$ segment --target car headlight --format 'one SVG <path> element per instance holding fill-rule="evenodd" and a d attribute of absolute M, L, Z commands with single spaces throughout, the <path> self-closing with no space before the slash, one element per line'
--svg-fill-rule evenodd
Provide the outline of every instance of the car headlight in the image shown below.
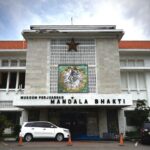
<path fill-rule="evenodd" d="M 147 130 L 149 129 L 144 129 L 145 132 L 149 131 Z"/>
<path fill-rule="evenodd" d="M 69 133 L 69 130 L 65 129 L 63 129 L 64 132 Z"/>

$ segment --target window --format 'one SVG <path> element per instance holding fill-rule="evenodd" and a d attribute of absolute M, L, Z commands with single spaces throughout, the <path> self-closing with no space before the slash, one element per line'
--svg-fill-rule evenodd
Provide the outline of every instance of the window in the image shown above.
<path fill-rule="evenodd" d="M 28 123 L 24 126 L 27 127 L 32 127 L 33 125 L 33 123 Z"/>
<path fill-rule="evenodd" d="M 140 72 L 139 71 L 138 75 L 139 89 L 141 90 L 146 89 L 146 85 L 144 73 Z"/>
<path fill-rule="evenodd" d="M 127 73 L 125 72 L 121 72 L 121 88 L 123 89 L 127 89 L 128 88 L 127 81 Z"/>
<path fill-rule="evenodd" d="M 17 60 L 11 60 L 11 66 L 17 66 Z"/>
<path fill-rule="evenodd" d="M 50 128 L 56 128 L 56 126 L 50 123 L 45 122 L 43 125 L 45 126 L 43 127 Z"/>
<path fill-rule="evenodd" d="M 26 66 L 26 60 L 20 60 L 20 66 Z"/>
<path fill-rule="evenodd" d="M 38 122 L 37 125 L 37 127 L 50 128 L 55 127 L 51 124 L 46 122 Z"/>
<path fill-rule="evenodd" d="M 123 67 L 140 67 L 144 66 L 144 60 L 142 59 L 137 59 L 135 58 L 131 59 L 133 58 L 129 59 L 124 59 L 126 58 L 120 60 L 120 66 Z"/>
<path fill-rule="evenodd" d="M 37 126 L 35 122 L 31 123 L 33 122 L 29 123 L 28 123 L 24 126 L 27 127 L 36 127 Z"/>
<path fill-rule="evenodd" d="M 9 76 L 9 80 L 8 83 L 9 87 L 7 88 L 12 89 L 18 88 L 19 89 L 24 89 L 25 87 L 25 72 L 0 72 L 0 89 L 6 89 L 7 87 L 7 81 Z M 17 75 L 19 75 L 18 77 L 17 79 Z M 18 81 L 17 80 L 18 78 Z M 17 84 L 18 83 L 18 86 Z"/>
<path fill-rule="evenodd" d="M 128 90 L 138 90 L 136 91 L 142 90 L 146 90 L 146 86 L 145 75 L 143 72 L 121 72 L 121 86 L 122 90 L 124 90 L 128 88 Z"/>
<path fill-rule="evenodd" d="M 126 60 L 120 60 L 120 66 L 122 67 L 126 66 Z"/>
<path fill-rule="evenodd" d="M 10 75 L 9 88 L 11 89 L 15 89 L 16 87 L 16 81 L 17 73 L 15 72 L 11 72 Z"/>
<path fill-rule="evenodd" d="M 30 122 L 32 123 L 28 123 L 24 126 L 29 127 L 35 127 L 48 128 L 56 128 L 56 126 L 50 123 L 46 122 Z"/>
<path fill-rule="evenodd" d="M 13 60 L 15 59 L 11 60 L 2 60 L 1 65 L 1 66 L 6 67 L 10 66 L 11 67 L 15 67 L 19 66 L 22 67 L 26 66 L 26 60 L 23 60 L 25 59 L 18 61 L 17 59 Z"/>
<path fill-rule="evenodd" d="M 137 60 L 136 62 L 136 66 L 140 67 L 144 66 L 144 60 Z"/>
<path fill-rule="evenodd" d="M 24 89 L 25 85 L 25 72 L 20 72 L 19 75 L 19 80 L 18 89 Z"/>
<path fill-rule="evenodd" d="M 135 60 L 128 60 L 128 66 L 131 67 L 135 66 Z"/>
<path fill-rule="evenodd" d="M 0 89 L 6 89 L 7 85 L 7 81 L 8 73 L 6 72 L 0 72 Z"/>
<path fill-rule="evenodd" d="M 136 77 L 136 73 L 133 72 L 129 72 L 129 86 L 131 90 L 136 90 L 137 86 Z"/>
<path fill-rule="evenodd" d="M 4 67 L 9 66 L 9 61 L 7 60 L 2 60 L 2 66 Z"/>

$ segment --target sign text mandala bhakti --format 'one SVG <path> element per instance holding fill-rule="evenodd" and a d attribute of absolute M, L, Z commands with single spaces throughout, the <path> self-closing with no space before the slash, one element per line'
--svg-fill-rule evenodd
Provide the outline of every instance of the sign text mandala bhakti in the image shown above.
<path fill-rule="evenodd" d="M 14 102 L 14 106 L 20 106 L 18 105 L 25 106 L 64 106 L 128 106 L 132 104 L 132 95 L 128 94 L 51 94 L 47 95 L 24 95 L 18 96 L 18 97 Z"/>

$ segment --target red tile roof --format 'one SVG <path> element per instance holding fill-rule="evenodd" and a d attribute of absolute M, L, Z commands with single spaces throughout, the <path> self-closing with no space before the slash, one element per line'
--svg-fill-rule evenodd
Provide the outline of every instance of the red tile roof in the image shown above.
<path fill-rule="evenodd" d="M 0 41 L 0 49 L 26 49 L 27 47 L 27 42 L 25 41 Z"/>
<path fill-rule="evenodd" d="M 150 41 L 120 41 L 119 44 L 119 48 L 122 49 L 150 49 Z M 0 41 L 0 49 L 26 49 L 27 47 L 27 41 Z"/>
<path fill-rule="evenodd" d="M 122 49 L 150 49 L 150 41 L 120 41 L 119 44 L 119 48 Z"/>

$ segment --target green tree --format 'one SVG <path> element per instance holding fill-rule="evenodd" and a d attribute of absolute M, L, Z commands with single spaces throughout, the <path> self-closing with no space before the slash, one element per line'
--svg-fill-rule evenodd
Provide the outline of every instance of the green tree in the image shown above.
<path fill-rule="evenodd" d="M 9 122 L 5 116 L 0 114 L 0 137 L 1 139 L 5 128 L 7 128 L 11 126 L 10 120 Z"/>
<path fill-rule="evenodd" d="M 136 106 L 135 110 L 133 111 L 135 112 L 133 112 L 131 117 L 134 124 L 137 128 L 139 130 L 144 122 L 149 120 L 148 119 L 148 118 L 150 114 L 150 107 L 147 106 L 145 100 L 138 100 Z"/>

